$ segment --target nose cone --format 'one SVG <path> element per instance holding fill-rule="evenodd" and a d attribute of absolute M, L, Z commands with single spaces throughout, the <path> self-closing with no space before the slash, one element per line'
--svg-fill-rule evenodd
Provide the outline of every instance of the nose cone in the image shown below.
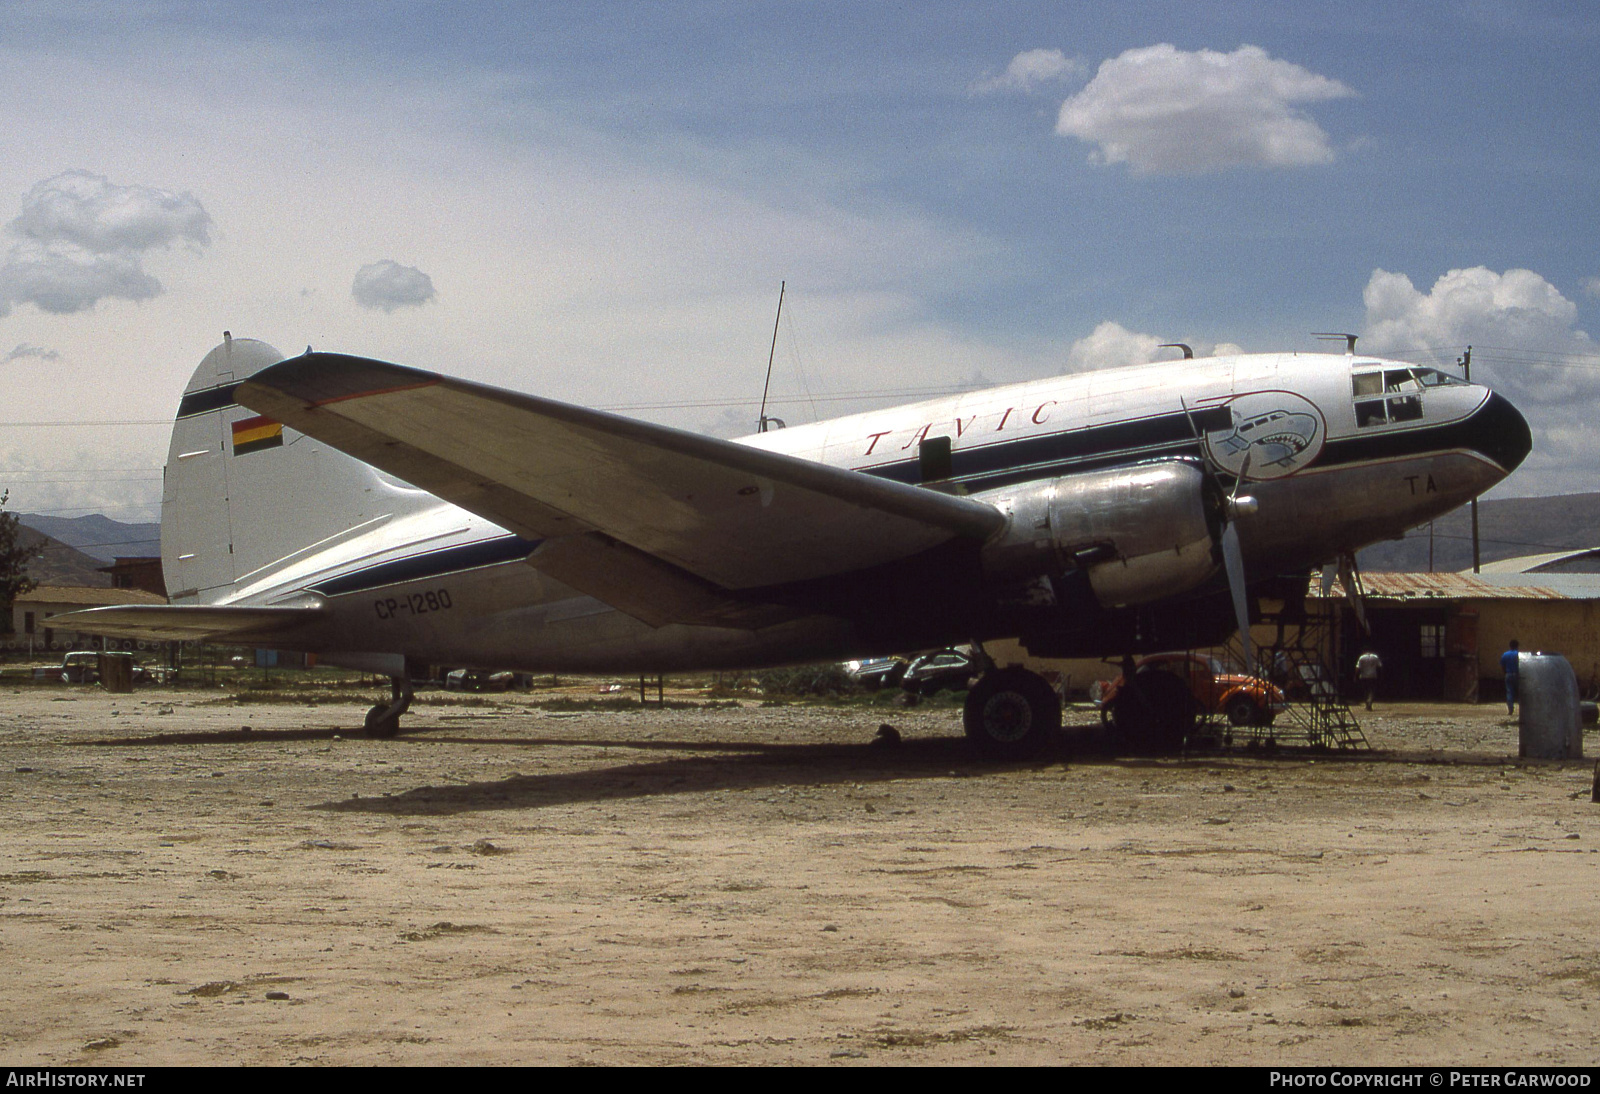
<path fill-rule="evenodd" d="M 1508 474 L 1516 469 L 1530 453 L 1532 444 L 1531 430 L 1525 418 L 1507 399 L 1496 393 L 1491 393 L 1488 400 L 1471 419 L 1472 433 L 1472 446 L 1503 469 Z"/>

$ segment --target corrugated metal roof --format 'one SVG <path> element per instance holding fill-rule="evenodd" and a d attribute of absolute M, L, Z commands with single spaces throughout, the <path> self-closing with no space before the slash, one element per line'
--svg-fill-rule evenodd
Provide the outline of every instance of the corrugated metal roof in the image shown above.
<path fill-rule="evenodd" d="M 1568 595 L 1544 585 L 1508 585 L 1483 580 L 1480 575 L 1447 573 L 1398 573 L 1376 572 L 1361 574 L 1361 584 L 1368 598 L 1429 600 L 1492 599 L 1524 599 L 1557 600 L 1571 599 Z M 1344 594 L 1342 583 L 1336 580 L 1327 595 L 1331 598 L 1342 599 Z M 1314 580 L 1310 592 L 1311 597 L 1321 597 L 1320 583 Z"/>

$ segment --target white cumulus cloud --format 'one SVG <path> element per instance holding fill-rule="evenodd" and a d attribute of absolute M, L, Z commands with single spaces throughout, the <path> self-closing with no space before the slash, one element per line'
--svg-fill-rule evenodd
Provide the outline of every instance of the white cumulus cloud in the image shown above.
<path fill-rule="evenodd" d="M 66 315 L 91 308 L 102 298 L 117 298 L 136 302 L 151 299 L 163 292 L 159 280 L 144 271 L 138 254 L 97 254 L 69 243 L 39 244 L 29 240 L 13 247 L 0 271 L 0 299 L 15 303 L 32 303 L 45 312 Z"/>
<path fill-rule="evenodd" d="M 1527 269 L 1510 269 L 1501 274 L 1482 266 L 1447 271 L 1426 294 L 1416 288 L 1407 275 L 1376 269 L 1363 292 L 1367 322 L 1360 348 L 1375 353 L 1458 352 L 1470 344 L 1485 348 L 1480 353 L 1517 355 L 1519 363 L 1497 365 L 1497 382 L 1516 396 L 1541 402 L 1562 402 L 1578 395 L 1600 392 L 1600 374 L 1591 368 L 1576 368 L 1563 357 L 1594 354 L 1600 350 L 1587 333 L 1576 328 L 1577 306 L 1542 276 Z"/>
<path fill-rule="evenodd" d="M 65 241 L 95 253 L 138 252 L 184 240 L 202 248 L 208 244 L 211 219 L 192 193 L 179 194 L 153 187 L 115 185 L 104 177 L 82 170 L 69 170 L 35 185 L 25 197 L 22 213 L 6 226 L 11 234 L 46 243 Z"/>
<path fill-rule="evenodd" d="M 162 293 L 161 283 L 142 268 L 147 254 L 181 243 L 198 250 L 210 245 L 211 219 L 194 195 L 139 185 L 122 186 L 85 170 L 69 170 L 34 185 L 24 197 L 21 213 L 6 225 L 5 232 L 13 240 L 0 267 L 0 316 L 7 314 L 13 304 L 30 303 L 49 313 L 68 314 L 91 308 L 103 298 L 145 301 Z"/>
<path fill-rule="evenodd" d="M 362 266 L 355 276 L 352 288 L 352 296 L 360 306 L 390 312 L 402 307 L 419 306 L 435 298 L 436 292 L 431 278 L 419 269 L 387 259 Z"/>
<path fill-rule="evenodd" d="M 7 362 L 30 358 L 53 362 L 60 359 L 60 353 L 55 350 L 48 349 L 27 343 L 20 343 L 0 361 Z"/>
<path fill-rule="evenodd" d="M 1159 347 L 1164 340 L 1154 335 L 1129 331 L 1117 322 L 1108 320 L 1101 323 L 1087 336 L 1074 342 L 1068 349 L 1067 372 L 1078 372 L 1148 363 L 1160 355 Z"/>
<path fill-rule="evenodd" d="M 1165 345 L 1174 344 L 1171 339 L 1127 329 L 1117 322 L 1108 320 L 1098 324 L 1089 335 L 1072 343 L 1068 350 L 1066 372 L 1079 372 L 1143 364 L 1155 361 L 1181 359 L 1181 349 L 1163 349 Z M 1189 338 L 1188 343 L 1196 357 L 1235 355 L 1242 353 L 1241 347 L 1233 343 L 1215 343 Z"/>
<path fill-rule="evenodd" d="M 1002 74 L 977 80 L 969 86 L 969 91 L 976 94 L 1004 91 L 1026 91 L 1043 82 L 1065 80 L 1085 74 L 1087 70 L 1082 58 L 1069 58 L 1061 50 L 1040 48 L 1024 51 L 1015 56 Z"/>
<path fill-rule="evenodd" d="M 1271 56 L 1257 46 L 1243 45 L 1233 52 L 1184 51 L 1165 43 L 1127 51 L 1102 63 L 1092 81 L 1061 106 L 1056 132 L 1097 146 L 1090 159 L 1103 164 L 1127 163 L 1136 174 L 1198 174 L 1242 167 L 1294 167 L 1331 162 L 1335 155 L 1328 135 L 1295 105 L 1353 96 L 1355 92 L 1341 82 Z"/>

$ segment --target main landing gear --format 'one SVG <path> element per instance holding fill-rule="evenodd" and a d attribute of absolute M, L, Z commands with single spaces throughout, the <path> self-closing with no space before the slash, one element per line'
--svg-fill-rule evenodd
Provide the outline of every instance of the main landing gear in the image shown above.
<path fill-rule="evenodd" d="M 1062 724 L 1062 704 L 1054 689 L 1040 676 L 1020 667 L 997 668 L 991 663 L 968 692 L 964 712 L 964 732 L 977 753 L 988 758 L 1012 760 L 1037 756 L 1059 734 Z M 1195 723 L 1197 707 L 1185 681 L 1170 673 L 1152 669 L 1134 672 L 1130 658 L 1125 664 L 1124 684 L 1102 714 L 1117 753 L 1139 755 L 1162 755 L 1180 752 Z"/>
<path fill-rule="evenodd" d="M 1159 755 L 1180 752 L 1195 722 L 1196 705 L 1186 682 L 1173 674 L 1155 669 L 1148 669 L 1132 672 L 1132 658 L 1124 661 L 1123 684 L 1104 715 L 1117 751 L 1141 755 Z"/>
<path fill-rule="evenodd" d="M 387 738 L 395 736 L 399 731 L 400 718 L 410 706 L 414 694 L 409 678 L 394 676 L 391 680 L 392 698 L 388 704 L 378 704 L 371 708 L 365 717 L 364 732 L 367 737 Z"/>
<path fill-rule="evenodd" d="M 964 707 L 964 730 L 971 744 L 982 756 L 998 759 L 1022 759 L 1036 755 L 1058 735 L 1062 721 L 1061 702 L 1053 688 L 1035 673 L 1019 667 L 997 668 L 991 664 L 969 691 Z"/>

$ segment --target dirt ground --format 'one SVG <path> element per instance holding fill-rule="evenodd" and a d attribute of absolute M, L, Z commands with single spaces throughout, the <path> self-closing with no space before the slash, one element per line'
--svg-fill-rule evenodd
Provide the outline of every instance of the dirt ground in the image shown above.
<path fill-rule="evenodd" d="M 512 696 L 489 707 L 418 707 L 398 740 L 360 738 L 358 706 L 233 705 L 192 694 L 25 687 L 0 693 L 0 1062 L 10 1064 L 763 1063 L 1594 1064 L 1600 1059 L 1599 805 L 1590 804 L 1591 764 L 1518 762 L 1516 725 L 1494 706 L 1389 706 L 1361 719 L 1378 752 L 1351 758 L 1288 749 L 1157 760 L 1110 759 L 1072 742 L 1038 763 L 978 763 L 964 752 L 954 708 L 894 712 L 900 747 L 871 746 L 881 712 L 793 707 L 553 713 Z"/>

